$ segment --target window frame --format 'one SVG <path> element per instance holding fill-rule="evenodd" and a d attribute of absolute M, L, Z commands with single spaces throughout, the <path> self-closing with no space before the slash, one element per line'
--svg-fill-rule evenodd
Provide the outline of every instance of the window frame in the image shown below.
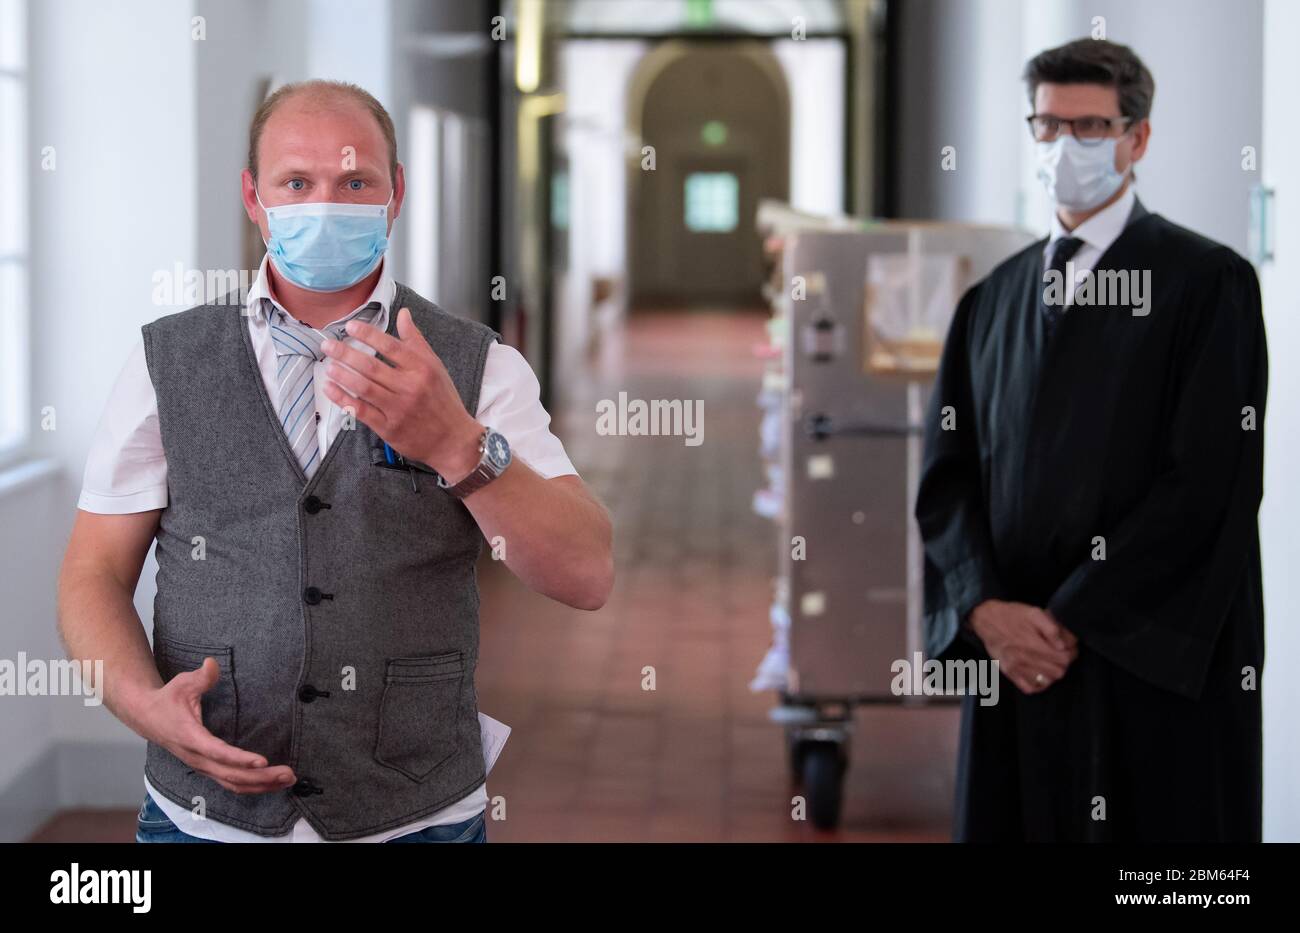
<path fill-rule="evenodd" d="M 12 215 L 0 215 L 0 231 L 14 230 L 14 242 L 0 245 L 0 470 L 30 457 L 33 445 L 31 365 L 31 336 L 30 263 L 31 236 L 28 199 L 31 168 L 27 160 L 30 135 L 30 52 L 27 0 L 0 0 L 0 32 L 16 37 L 17 60 L 11 62 L 0 59 L 0 96 L 12 91 L 13 113 L 6 107 L 0 110 L 0 146 L 8 138 L 16 163 L 10 172 L 0 172 L 0 194 L 0 210 Z"/>

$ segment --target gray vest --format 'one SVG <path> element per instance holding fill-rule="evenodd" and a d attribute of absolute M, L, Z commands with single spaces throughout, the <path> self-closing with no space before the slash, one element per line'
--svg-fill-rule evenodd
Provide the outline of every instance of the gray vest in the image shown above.
<path fill-rule="evenodd" d="M 442 809 L 474 791 L 485 779 L 474 679 L 478 650 L 478 596 L 475 567 L 483 535 L 464 505 L 435 486 L 435 473 L 387 466 L 379 437 L 362 423 L 340 432 L 309 482 L 293 454 L 257 367 L 241 299 L 193 308 L 143 326 L 144 345 L 168 468 L 169 503 L 160 516 L 153 650 L 163 682 L 213 656 L 221 668 L 220 682 L 202 698 L 202 721 L 217 738 L 292 767 L 299 780 L 292 788 L 261 794 L 233 794 L 154 743 L 148 743 L 145 773 L 154 788 L 191 810 L 200 797 L 210 818 L 265 836 L 284 835 L 301 815 L 327 840 L 346 840 L 401 826 Z M 452 316 L 399 284 L 390 311 L 389 333 L 395 333 L 398 308 L 409 307 L 414 321 L 446 367 L 468 411 L 475 412 L 488 349 L 498 335 L 486 326 Z"/>

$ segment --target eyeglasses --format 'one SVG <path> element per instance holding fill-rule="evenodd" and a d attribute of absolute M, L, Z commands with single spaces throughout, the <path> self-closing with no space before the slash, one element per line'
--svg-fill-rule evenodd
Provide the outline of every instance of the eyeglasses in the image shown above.
<path fill-rule="evenodd" d="M 1105 139 L 1111 137 L 1113 128 L 1117 126 L 1124 127 L 1119 136 L 1128 130 L 1128 125 L 1135 121 L 1132 117 L 1115 117 L 1087 116 L 1071 119 L 1061 118 L 1046 114 L 1034 114 L 1026 118 L 1031 134 L 1036 141 L 1049 142 L 1055 140 L 1060 133 L 1062 125 L 1068 125 L 1073 136 L 1084 146 L 1098 145 Z"/>

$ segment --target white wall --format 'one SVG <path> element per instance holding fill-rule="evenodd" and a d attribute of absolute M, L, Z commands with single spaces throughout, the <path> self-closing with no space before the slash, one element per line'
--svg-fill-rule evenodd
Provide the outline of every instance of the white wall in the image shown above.
<path fill-rule="evenodd" d="M 1266 656 L 1264 677 L 1265 791 L 1266 840 L 1300 842 L 1300 727 L 1296 726 L 1300 705 L 1300 679 L 1293 673 L 1300 664 L 1300 629 L 1296 624 L 1300 595 L 1300 540 L 1294 530 L 1300 511 L 1300 441 L 1295 430 L 1300 421 L 1300 371 L 1293 361 L 1300 356 L 1300 293 L 1296 292 L 1294 271 L 1300 264 L 1300 168 L 1295 153 L 1300 150 L 1300 129 L 1296 121 L 1295 91 L 1300 85 L 1300 58 L 1295 54 L 1294 39 L 1300 35 L 1300 5 L 1288 0 L 1267 0 L 1265 10 L 1263 170 L 1266 184 L 1276 189 L 1275 260 L 1260 268 L 1271 367 L 1265 429 L 1265 497 L 1260 514 L 1266 613 Z"/>
<path fill-rule="evenodd" d="M 627 138 L 627 98 L 630 78 L 648 48 L 645 42 L 628 40 L 566 42 L 561 52 L 566 112 L 564 143 L 569 160 L 570 224 L 568 251 L 569 264 L 562 287 L 563 300 L 558 305 L 557 370 L 573 373 L 593 335 L 591 281 L 598 277 L 609 277 L 625 285 L 627 268 L 626 217 L 627 194 L 626 153 L 639 147 Z"/>
<path fill-rule="evenodd" d="M 53 596 L 58 567 L 58 555 L 67 522 L 62 520 L 68 508 L 62 483 L 42 469 L 25 479 L 0 483 L 0 558 L 0 589 L 4 593 L 0 614 L 0 657 L 16 662 L 20 652 L 33 659 L 51 659 L 64 657 L 54 626 Z M 53 749 L 59 701 L 41 697 L 5 696 L 0 725 L 0 790 L 7 788 Z M 38 813 L 25 822 L 21 813 L 0 813 L 0 841 L 15 841 L 45 814 Z M 17 535 L 12 529 L 23 529 L 26 533 Z M 10 810 L 19 809 L 17 800 Z"/>
<path fill-rule="evenodd" d="M 0 655 L 47 659 L 64 657 L 56 629 L 56 576 L 71 525 L 87 450 L 105 398 L 143 324 L 170 309 L 151 304 L 154 271 L 196 259 L 196 112 L 193 75 L 197 44 L 191 37 L 192 4 L 170 0 L 91 2 L 87 0 L 50 0 L 29 5 L 32 408 L 53 408 L 54 430 L 36 432 L 33 452 L 51 460 L 55 468 L 16 485 L 0 485 L 0 569 L 4 598 L 0 616 Z M 34 818 L 46 807 L 83 802 L 83 798 L 59 796 L 63 776 L 43 770 L 66 741 L 140 743 L 105 708 L 86 708 L 78 698 L 32 698 L 8 703 L 0 732 L 0 790 L 34 767 L 53 781 L 46 799 L 32 800 Z M 42 169 L 40 153 L 47 145 L 54 149 L 54 170 Z M 110 795 L 127 789 L 107 788 L 110 799 L 85 802 L 133 803 Z M 147 616 L 149 595 L 142 594 L 136 605 Z M 24 828 L 7 820 L 6 833 Z"/>
<path fill-rule="evenodd" d="M 308 73 L 311 77 L 352 82 L 362 86 L 388 107 L 392 96 L 391 11 L 391 0 L 366 0 L 362 3 L 352 0 L 306 0 L 305 36 Z"/>
<path fill-rule="evenodd" d="M 771 48 L 781 66 L 790 89 L 791 119 L 790 202 L 795 209 L 820 214 L 844 214 L 845 148 L 845 90 L 846 46 L 835 39 L 786 40 L 773 41 Z"/>
<path fill-rule="evenodd" d="M 47 571 L 56 571 L 72 520 L 88 446 L 108 391 L 139 334 L 139 326 L 172 309 L 152 305 L 154 271 L 196 262 L 196 212 L 200 186 L 197 175 L 194 64 L 198 43 L 191 38 L 192 3 L 169 0 L 101 2 L 55 0 L 30 4 L 32 148 L 54 145 L 57 156 L 55 171 L 34 170 L 31 185 L 34 407 L 54 406 L 57 430 L 37 433 L 37 451 L 56 460 L 62 470 L 49 489 L 27 493 L 47 498 L 51 509 L 41 522 L 0 520 L 0 526 L 27 530 L 24 545 Z M 9 767 L 64 739 L 133 740 L 133 735 L 103 708 L 86 708 L 77 699 L 50 701 L 55 710 L 43 743 L 19 745 Z M 43 655 L 55 645 L 55 586 L 51 572 L 14 578 L 14 592 L 24 613 L 11 622 Z M 31 503 L 3 501 L 0 510 L 23 514 Z M 137 605 L 147 612 L 147 595 Z"/>

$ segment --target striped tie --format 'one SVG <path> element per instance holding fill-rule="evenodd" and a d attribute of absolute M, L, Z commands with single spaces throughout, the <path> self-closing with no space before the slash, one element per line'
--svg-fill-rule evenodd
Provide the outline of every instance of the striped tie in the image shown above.
<path fill-rule="evenodd" d="M 278 360 L 277 365 L 279 391 L 278 410 L 282 428 L 306 476 L 310 479 L 320 461 L 314 378 L 315 365 L 325 359 L 320 345 L 326 337 L 345 338 L 344 323 L 355 318 L 371 323 L 382 308 L 376 301 L 319 330 L 301 323 L 267 301 L 265 305 Z"/>

